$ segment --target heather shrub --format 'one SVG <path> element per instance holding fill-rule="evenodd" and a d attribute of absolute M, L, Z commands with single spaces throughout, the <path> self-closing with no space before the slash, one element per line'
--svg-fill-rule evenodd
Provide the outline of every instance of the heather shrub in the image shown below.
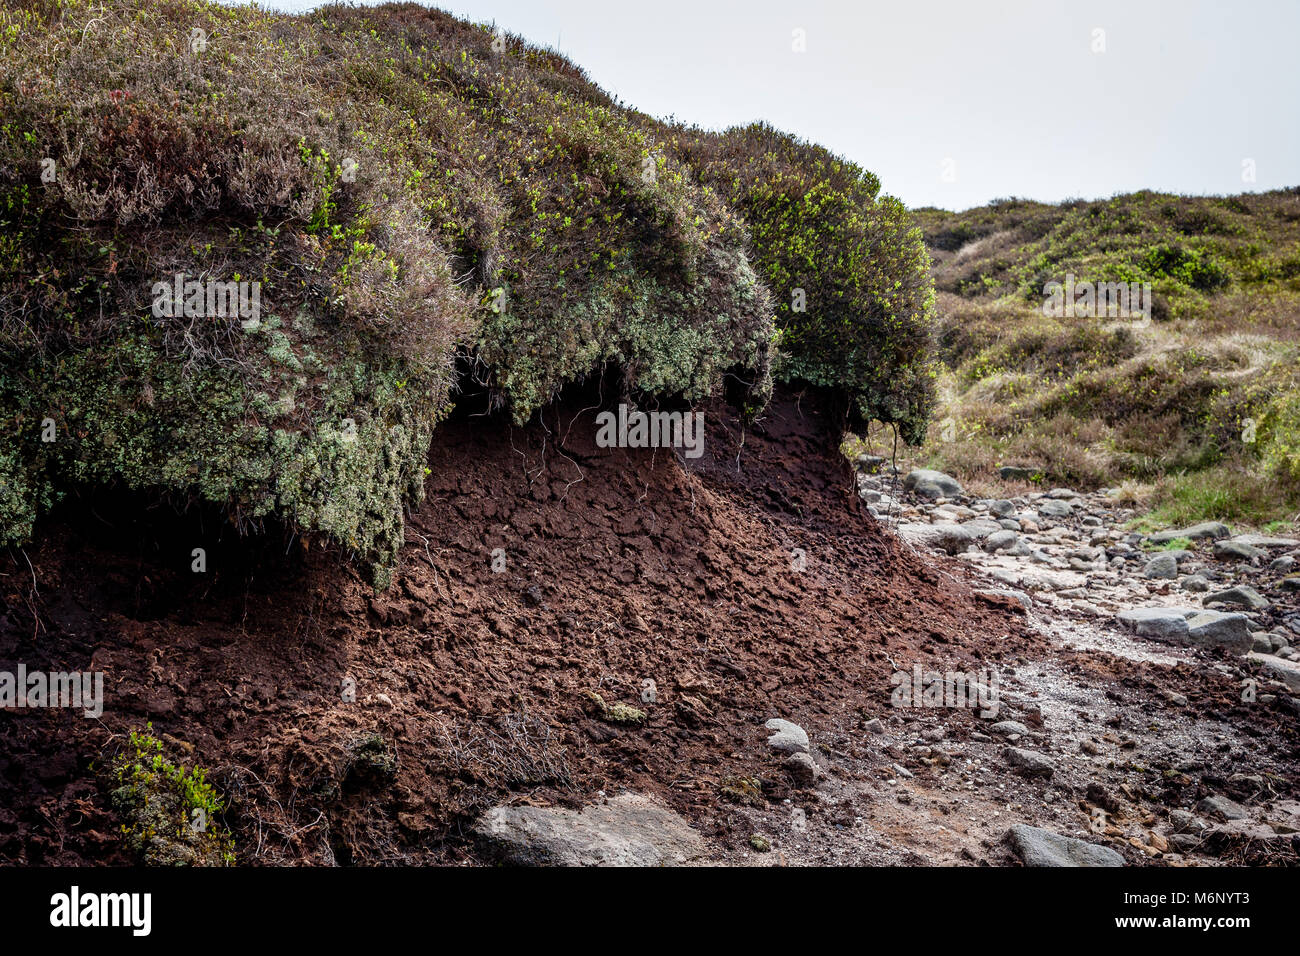
<path fill-rule="evenodd" d="M 879 181 L 873 174 L 818 147 L 781 133 L 762 123 L 717 135 L 683 130 L 676 147 L 703 181 L 736 208 L 750 230 L 751 248 L 759 273 L 772 290 L 780 336 L 777 372 L 781 378 L 840 390 L 849 399 L 850 424 L 877 421 L 897 423 L 909 442 L 922 439 L 933 401 L 932 339 L 934 291 L 922 237 L 900 201 L 879 194 Z"/>
<path fill-rule="evenodd" d="M 768 400 L 774 361 L 786 378 L 841 389 L 853 415 L 896 422 L 914 436 L 928 413 L 930 292 L 924 248 L 900 204 L 879 194 L 875 177 L 821 150 L 761 128 L 710 137 L 654 122 L 615 103 L 561 56 L 413 3 L 371 8 L 328 6 L 298 17 L 192 0 L 51 0 L 0 9 L 0 395 L 6 444 L 0 451 L 0 541 L 17 544 L 71 486 L 111 483 L 215 501 L 242 531 L 273 517 L 356 555 L 386 584 L 404 541 L 403 508 L 419 499 L 432 436 L 464 381 L 487 390 L 493 408 L 523 423 L 571 381 L 614 367 L 625 396 L 691 402 L 715 394 L 730 375 L 751 418 Z M 802 283 L 807 310 L 791 309 L 790 290 Z M 239 307 L 213 308 L 237 290 Z"/>

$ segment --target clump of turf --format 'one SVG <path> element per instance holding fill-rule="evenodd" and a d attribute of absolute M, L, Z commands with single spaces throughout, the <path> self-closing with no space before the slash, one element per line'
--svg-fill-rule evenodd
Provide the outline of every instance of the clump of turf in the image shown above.
<path fill-rule="evenodd" d="M 570 382 L 613 365 L 626 392 L 689 403 L 716 393 L 730 374 L 749 417 L 766 404 L 774 363 L 785 377 L 842 389 L 856 413 L 919 427 L 928 407 L 925 257 L 897 203 L 878 196 L 874 177 L 817 149 L 760 129 L 710 137 L 652 121 L 614 102 L 565 59 L 511 37 L 419 6 L 323 7 L 301 17 L 190 0 L 60 0 L 0 9 L 0 424 L 9 440 L 0 450 L 0 544 L 29 540 L 36 519 L 74 485 L 117 484 L 215 501 L 243 531 L 275 516 L 304 534 L 323 534 L 370 566 L 378 587 L 389 582 L 404 540 L 403 508 L 419 498 L 433 431 L 451 410 L 458 376 L 487 387 L 494 406 L 523 423 Z M 215 286 L 240 290 L 239 308 L 214 309 Z M 790 311 L 790 286 L 807 291 L 808 311 Z M 160 309 L 160 294 L 179 286 L 181 301 Z"/>

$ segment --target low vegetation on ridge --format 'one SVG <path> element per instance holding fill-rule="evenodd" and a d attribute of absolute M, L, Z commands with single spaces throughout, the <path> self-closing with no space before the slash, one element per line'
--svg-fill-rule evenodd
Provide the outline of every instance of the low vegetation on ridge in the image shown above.
<path fill-rule="evenodd" d="M 1142 192 L 1101 201 L 1047 204 L 1010 199 L 956 214 L 930 208 L 914 211 L 933 256 L 939 315 L 940 399 L 921 457 L 978 483 L 988 479 L 1001 464 L 1040 467 L 1047 482 L 1086 488 L 1126 485 L 1126 493 L 1151 506 L 1156 525 L 1215 519 L 1258 525 L 1295 519 L 1300 505 L 1300 188 L 1265 193 L 1197 198 Z M 1080 282 L 1150 283 L 1150 316 L 1094 317 L 1047 314 L 1045 286 L 1071 277 Z"/>

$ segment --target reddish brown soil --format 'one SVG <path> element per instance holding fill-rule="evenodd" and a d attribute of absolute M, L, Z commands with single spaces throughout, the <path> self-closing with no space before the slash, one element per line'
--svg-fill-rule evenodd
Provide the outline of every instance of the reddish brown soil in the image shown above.
<path fill-rule="evenodd" d="M 780 395 L 757 427 L 746 431 L 723 405 L 711 406 L 705 456 L 689 463 L 668 450 L 605 450 L 595 447 L 594 410 L 562 403 L 526 429 L 472 416 L 445 423 L 430 459 L 425 503 L 410 516 L 404 564 L 389 592 L 375 596 L 361 572 L 332 554 L 274 534 L 242 544 L 208 518 L 94 502 L 66 509 L 39 529 L 38 545 L 0 560 L 0 669 L 97 669 L 105 672 L 105 711 L 100 721 L 64 711 L 0 711 L 0 863 L 125 863 L 102 769 L 127 732 L 150 722 L 177 758 L 202 764 L 234 803 L 228 815 L 241 863 L 430 862 L 475 859 L 465 824 L 501 798 L 585 803 L 598 791 L 624 787 L 658 795 L 696 823 L 718 818 L 721 782 L 767 761 L 763 721 L 781 715 L 831 739 L 888 703 L 890 662 L 934 659 L 948 669 L 1014 659 L 1031 645 L 1020 616 L 908 550 L 851 505 L 851 477 L 834 449 L 826 410 L 813 396 Z M 349 754 L 370 733 L 380 734 L 397 761 L 396 774 L 368 773 Z M 601 719 L 587 692 L 649 712 L 642 726 L 620 726 Z M 208 573 L 190 572 L 190 548 L 208 547 Z M 763 775 L 764 797 L 779 801 L 790 783 Z M 647 678 L 658 686 L 655 704 L 640 699 Z M 356 702 L 343 701 L 339 685 L 356 681 Z M 491 552 L 504 548 L 506 569 L 494 573 Z M 791 569 L 796 547 L 806 552 L 806 569 Z"/>

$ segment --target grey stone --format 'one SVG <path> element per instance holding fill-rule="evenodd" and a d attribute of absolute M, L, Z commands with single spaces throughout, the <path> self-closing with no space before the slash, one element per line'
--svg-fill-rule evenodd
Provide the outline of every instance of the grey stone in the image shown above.
<path fill-rule="evenodd" d="M 962 486 L 950 476 L 942 472 L 928 469 L 913 469 L 905 478 L 903 482 L 904 490 L 913 491 L 926 497 L 951 497 L 962 494 Z M 931 494 L 932 490 L 937 490 L 940 494 Z M 924 490 L 917 486 L 926 486 Z"/>
<path fill-rule="evenodd" d="M 1117 613 L 1117 620 L 1124 626 L 1132 630 L 1139 635 L 1165 641 L 1182 641 L 1187 638 L 1189 630 L 1186 610 L 1174 608 L 1131 608 Z"/>
<path fill-rule="evenodd" d="M 1205 604 L 1215 602 L 1229 604 L 1239 604 L 1255 609 L 1261 609 L 1268 606 L 1269 602 L 1254 589 L 1248 586 L 1243 585 L 1208 594 L 1204 599 Z"/>
<path fill-rule="evenodd" d="M 1004 466 L 999 468 L 999 475 L 1002 480 L 1011 480 L 1030 481 L 1042 474 L 1041 469 L 1030 467 Z"/>
<path fill-rule="evenodd" d="M 1208 538 L 1227 538 L 1230 534 L 1230 529 L 1225 525 L 1219 522 L 1205 522 L 1183 529 L 1173 529 L 1155 533 L 1149 536 L 1148 540 L 1155 544 L 1163 544 L 1181 538 L 1195 539 Z"/>
<path fill-rule="evenodd" d="M 806 786 L 815 783 L 821 772 L 812 758 L 808 753 L 798 752 L 789 754 L 783 764 L 792 777 L 798 784 Z"/>
<path fill-rule="evenodd" d="M 1278 584 L 1278 590 L 1283 593 L 1291 593 L 1300 591 L 1300 577 L 1290 577 L 1282 579 Z"/>
<path fill-rule="evenodd" d="M 989 728 L 992 732 L 1008 736 L 1015 735 L 1025 736 L 1030 732 L 1024 724 L 1014 721 L 1007 720 L 998 722 L 994 724 Z"/>
<path fill-rule="evenodd" d="M 475 834 L 495 856 L 508 863 L 530 866 L 657 866 L 680 865 L 703 858 L 707 853 L 702 839 L 680 816 L 650 798 L 628 792 L 578 811 L 556 807 L 512 806 L 501 805 L 491 809 L 473 825 Z"/>
<path fill-rule="evenodd" d="M 1020 538 L 1016 531 L 1003 529 L 992 533 L 985 540 L 983 546 L 986 551 L 993 552 L 1012 548 Z"/>
<path fill-rule="evenodd" d="M 1175 809 L 1170 811 L 1169 816 L 1170 825 L 1175 833 L 1187 833 L 1196 830 L 1202 830 L 1206 828 L 1204 822 L 1199 820 L 1192 812 L 1184 809 Z"/>
<path fill-rule="evenodd" d="M 1205 610 L 1188 619 L 1188 642 L 1200 646 L 1223 646 L 1241 655 L 1247 652 L 1251 649 L 1250 620 L 1242 613 Z"/>
<path fill-rule="evenodd" d="M 1204 798 L 1196 804 L 1196 808 L 1199 812 L 1207 816 L 1218 817 L 1228 820 L 1246 819 L 1248 815 L 1246 809 L 1234 801 L 1222 795 L 1212 795 Z"/>
<path fill-rule="evenodd" d="M 1036 508 L 1039 514 L 1050 517 L 1067 517 L 1074 511 L 1071 502 L 1053 499 L 1046 499 L 1037 503 Z"/>
<path fill-rule="evenodd" d="M 1221 560 L 1234 560 L 1253 561 L 1266 557 L 1266 552 L 1258 548 L 1234 539 L 1235 540 L 1217 540 L 1214 545 L 1214 556 Z"/>
<path fill-rule="evenodd" d="M 1247 655 L 1248 659 L 1256 661 L 1263 665 L 1267 672 L 1268 677 L 1283 681 L 1292 692 L 1300 692 L 1300 665 L 1293 660 L 1270 654 L 1261 654 L 1253 652 Z"/>
<path fill-rule="evenodd" d="M 1003 517 L 1008 517 L 1016 512 L 1016 507 L 1013 502 L 1005 499 L 999 499 L 991 502 L 988 507 L 993 514 Z"/>
<path fill-rule="evenodd" d="M 1007 838 L 1017 854 L 1027 866 L 1044 867 L 1120 867 L 1125 865 L 1123 857 L 1110 848 L 1043 829 L 1017 823 L 1008 830 Z"/>
<path fill-rule="evenodd" d="M 977 518 L 963 522 L 960 526 L 971 533 L 974 538 L 978 539 L 985 538 L 993 534 L 1003 531 L 1000 522 L 989 518 Z"/>
<path fill-rule="evenodd" d="M 1251 547 L 1264 549 L 1287 548 L 1293 548 L 1300 547 L 1300 539 L 1276 537 L 1258 534 L 1248 533 L 1233 536 L 1232 541 Z"/>
<path fill-rule="evenodd" d="M 773 732 L 766 742 L 771 748 L 786 753 L 808 753 L 810 748 L 808 734 L 798 725 L 785 719 L 776 718 L 766 721 L 765 728 Z"/>
<path fill-rule="evenodd" d="M 1147 579 L 1176 579 L 1178 572 L 1177 558 L 1170 554 L 1161 554 L 1152 558 L 1145 566 L 1143 574 Z"/>
<path fill-rule="evenodd" d="M 1208 591 L 1209 583 L 1207 579 L 1203 576 L 1194 574 L 1187 577 L 1180 583 L 1180 587 L 1184 590 L 1190 592 L 1203 592 Z"/>
<path fill-rule="evenodd" d="M 1009 763 L 1031 775 L 1039 775 L 1050 778 L 1056 770 L 1056 764 L 1049 758 L 1036 752 L 1009 746 L 1004 749 L 1003 754 L 1005 758 Z"/>
<path fill-rule="evenodd" d="M 913 544 L 943 550 L 950 554 L 956 554 L 966 550 L 976 539 L 974 533 L 963 526 L 947 523 L 938 524 L 908 524 L 899 526 L 898 533 L 906 540 Z"/>

